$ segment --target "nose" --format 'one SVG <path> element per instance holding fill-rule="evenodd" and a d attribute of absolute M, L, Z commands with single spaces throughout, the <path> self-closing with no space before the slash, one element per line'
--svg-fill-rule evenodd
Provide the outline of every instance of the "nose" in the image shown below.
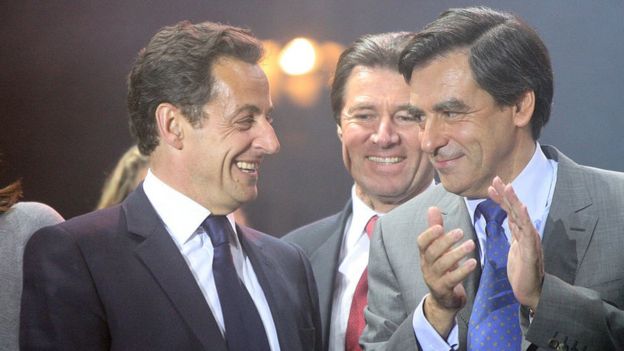
<path fill-rule="evenodd" d="M 263 128 L 261 128 L 259 135 L 255 141 L 255 147 L 263 150 L 265 154 L 273 154 L 277 153 L 280 149 L 280 144 L 274 129 L 272 125 L 267 120 L 263 119 L 262 122 Z"/>
<path fill-rule="evenodd" d="M 378 145 L 383 148 L 387 148 L 399 143 L 400 138 L 396 131 L 396 127 L 392 121 L 391 116 L 386 116 L 380 120 L 374 132 L 371 137 L 372 142 Z"/>
<path fill-rule="evenodd" d="M 435 155 L 436 151 L 437 150 L 442 147 L 446 144 L 446 139 L 443 132 L 443 122 L 435 117 L 431 117 L 426 119 L 423 126 L 421 126 L 420 134 L 421 148 L 424 152 L 431 155 Z"/>

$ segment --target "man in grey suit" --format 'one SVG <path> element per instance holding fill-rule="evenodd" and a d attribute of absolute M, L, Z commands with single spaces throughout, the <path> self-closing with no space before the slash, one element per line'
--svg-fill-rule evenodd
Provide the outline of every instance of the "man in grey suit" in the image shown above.
<path fill-rule="evenodd" d="M 369 304 L 366 310 L 367 325 L 361 340 L 366 350 L 624 350 L 624 244 L 623 240 L 624 174 L 578 165 L 554 148 L 538 144 L 539 133 L 549 117 L 553 91 L 552 72 L 547 51 L 537 33 L 515 16 L 485 8 L 450 9 L 415 36 L 402 55 L 399 69 L 411 86 L 410 113 L 420 121 L 422 147 L 438 172 L 441 183 L 382 218 L 371 242 L 369 272 Z"/>
<path fill-rule="evenodd" d="M 298 229 L 287 235 L 285 239 L 302 247 L 310 259 L 318 286 L 325 344 L 330 350 L 359 349 L 359 337 L 364 326 L 363 310 L 367 293 L 366 272 L 369 238 L 366 234 L 366 226 L 371 230 L 374 224 L 371 218 L 377 218 L 420 193 L 433 183 L 433 168 L 420 151 L 419 130 L 417 123 L 408 115 L 409 87 L 398 71 L 399 55 L 411 37 L 411 33 L 385 33 L 365 36 L 359 39 L 343 52 L 338 61 L 331 91 L 332 106 L 338 134 L 342 144 L 342 153 L 345 166 L 354 180 L 351 197 L 341 212 Z"/>
<path fill-rule="evenodd" d="M 45 228 L 34 234 L 27 246 L 24 258 L 24 287 L 22 301 L 20 344 L 23 350 L 187 350 L 235 351 L 322 350 L 317 291 L 309 263 L 300 249 L 273 237 L 234 223 L 233 212 L 243 204 L 256 198 L 260 164 L 264 157 L 279 151 L 279 143 L 272 126 L 272 106 L 267 78 L 258 63 L 262 55 L 262 45 L 248 30 L 210 22 L 194 24 L 185 21 L 161 29 L 138 55 L 129 77 L 128 103 L 131 129 L 143 154 L 150 155 L 150 168 L 144 181 L 122 204 L 74 218 L 60 225 Z"/>

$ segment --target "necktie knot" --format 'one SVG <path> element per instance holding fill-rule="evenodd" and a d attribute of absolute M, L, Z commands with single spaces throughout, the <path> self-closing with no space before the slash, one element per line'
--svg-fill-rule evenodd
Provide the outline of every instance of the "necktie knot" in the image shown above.
<path fill-rule="evenodd" d="M 477 207 L 476 212 L 481 214 L 489 225 L 489 223 L 494 223 L 501 227 L 507 215 L 506 213 L 497 203 L 490 199 L 487 199 L 479 204 Z"/>
<path fill-rule="evenodd" d="M 380 216 L 376 215 L 373 215 L 369 220 L 366 225 L 365 227 L 365 231 L 369 238 L 371 238 L 375 225 Z"/>
<path fill-rule="evenodd" d="M 231 228 L 230 224 L 226 216 L 220 215 L 209 215 L 202 223 L 201 225 L 208 235 L 210 237 L 213 247 L 224 245 L 229 245 L 229 235 Z"/>

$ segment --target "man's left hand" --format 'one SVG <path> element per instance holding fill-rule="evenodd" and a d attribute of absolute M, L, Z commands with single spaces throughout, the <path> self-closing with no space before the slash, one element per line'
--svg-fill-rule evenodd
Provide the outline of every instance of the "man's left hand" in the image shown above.
<path fill-rule="evenodd" d="M 506 211 L 508 222 L 512 237 L 508 259 L 507 270 L 508 277 L 515 296 L 519 303 L 529 307 L 535 312 L 540 298 L 544 274 L 544 266 L 543 253 L 540 237 L 530 218 L 526 207 L 518 198 L 511 184 L 505 184 L 499 177 L 495 177 L 491 185 L 488 189 L 488 196 Z"/>

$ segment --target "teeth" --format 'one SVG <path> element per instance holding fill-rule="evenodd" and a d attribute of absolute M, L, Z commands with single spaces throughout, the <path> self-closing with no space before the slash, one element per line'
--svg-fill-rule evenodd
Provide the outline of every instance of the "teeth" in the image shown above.
<path fill-rule="evenodd" d="M 237 163 L 236 161 L 236 166 L 244 172 L 252 172 L 256 171 L 258 164 L 256 163 L 240 161 L 238 161 Z"/>
<path fill-rule="evenodd" d="M 382 157 L 370 156 L 369 155 L 368 160 L 379 163 L 386 163 L 388 164 L 401 162 L 403 158 L 401 157 Z"/>

